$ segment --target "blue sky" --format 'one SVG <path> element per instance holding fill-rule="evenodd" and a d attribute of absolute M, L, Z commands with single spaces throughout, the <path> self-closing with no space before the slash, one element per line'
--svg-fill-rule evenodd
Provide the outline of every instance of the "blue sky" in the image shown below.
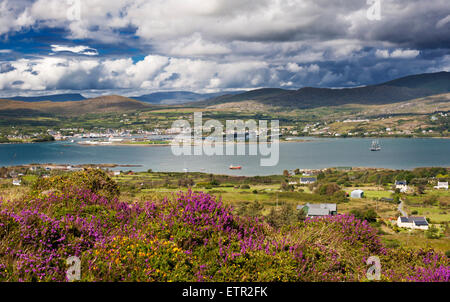
<path fill-rule="evenodd" d="M 296 89 L 307 86 L 326 87 L 347 87 L 374 84 L 411 74 L 450 70 L 450 3 L 446 0 L 348 0 L 344 1 L 322 0 L 121 0 L 114 1 L 99 0 L 0 0 L 0 96 L 49 94 L 67 92 L 78 92 L 88 95 L 117 93 L 125 95 L 135 95 L 158 91 L 183 90 L 206 92 L 274 87 Z"/>

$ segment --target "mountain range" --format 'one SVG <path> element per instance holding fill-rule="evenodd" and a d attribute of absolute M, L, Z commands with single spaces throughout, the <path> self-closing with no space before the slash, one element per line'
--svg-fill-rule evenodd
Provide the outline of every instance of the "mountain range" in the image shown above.
<path fill-rule="evenodd" d="M 53 102 L 49 101 L 33 102 L 27 102 L 21 101 L 0 99 L 0 115 L 10 117 L 50 115 L 80 115 L 88 113 L 100 113 L 119 112 L 132 111 L 150 108 L 152 105 L 118 95 L 111 95 L 107 96 L 104 96 L 77 101 Z"/>
<path fill-rule="evenodd" d="M 157 104 L 165 104 L 169 105 L 174 104 L 180 104 L 199 101 L 216 97 L 226 94 L 231 95 L 242 93 L 244 92 L 242 91 L 225 92 L 207 93 L 203 94 L 186 91 L 172 91 L 168 92 L 157 92 L 149 94 L 134 97 L 130 97 L 130 98 L 144 102 L 148 103 Z"/>
<path fill-rule="evenodd" d="M 205 94 L 201 94 L 185 91 L 161 92 L 130 98 L 116 95 L 104 96 L 87 99 L 80 94 L 59 95 L 36 97 L 17 97 L 6 100 L 0 100 L 0 114 L 4 116 L 9 115 L 16 115 L 55 114 L 72 115 L 76 114 L 139 110 L 149 108 L 163 104 L 171 104 L 177 107 L 197 107 L 204 108 L 222 104 L 233 103 L 238 106 L 240 102 L 252 101 L 261 104 L 281 108 L 285 110 L 320 107 L 325 106 L 336 106 L 348 104 L 373 105 L 395 104 L 401 102 L 450 92 L 450 72 L 438 72 L 408 76 L 380 84 L 361 87 L 339 89 L 306 87 L 296 90 L 288 90 L 276 88 L 266 88 L 243 92 Z"/>
<path fill-rule="evenodd" d="M 211 93 L 204 93 L 204 94 L 185 91 L 171 91 L 167 92 L 158 92 L 137 96 L 131 96 L 129 98 L 147 103 L 156 104 L 163 104 L 168 105 L 175 104 L 179 104 L 198 101 L 212 98 L 227 94 L 232 95 L 245 92 L 243 91 L 236 91 L 228 92 L 230 91 Z M 54 95 L 31 96 L 18 96 L 8 97 L 9 100 L 29 102 L 41 102 L 46 101 L 57 102 L 80 101 L 89 99 L 80 94 L 52 94 Z"/>
<path fill-rule="evenodd" d="M 253 101 L 267 105 L 288 108 L 312 108 L 326 106 L 337 106 L 347 104 L 360 104 L 375 105 L 395 103 L 418 98 L 450 92 L 450 72 L 441 72 L 437 73 L 433 73 L 414 75 L 401 78 L 380 84 L 361 87 L 349 88 L 322 88 L 306 87 L 296 90 L 287 90 L 275 88 L 266 88 L 250 91 L 235 95 L 225 95 L 203 101 L 188 104 L 197 107 L 205 107 L 232 102 Z"/>

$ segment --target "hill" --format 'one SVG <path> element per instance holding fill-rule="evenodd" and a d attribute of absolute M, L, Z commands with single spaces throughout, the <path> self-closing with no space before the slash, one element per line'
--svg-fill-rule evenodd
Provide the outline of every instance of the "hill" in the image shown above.
<path fill-rule="evenodd" d="M 194 102 L 208 99 L 220 96 L 226 94 L 235 94 L 242 93 L 242 91 L 225 93 L 226 92 L 210 93 L 202 94 L 186 91 L 170 91 L 168 92 L 157 92 L 149 94 L 133 97 L 132 98 L 140 101 L 155 104 L 181 104 L 190 102 Z"/>
<path fill-rule="evenodd" d="M 220 104 L 247 101 L 255 101 L 267 105 L 289 108 L 311 108 L 327 106 L 336 106 L 348 104 L 378 105 L 396 103 L 428 96 L 450 92 L 450 72 L 441 72 L 437 73 L 422 74 L 410 76 L 379 84 L 361 87 L 336 89 L 328 88 L 323 88 L 305 87 L 298 90 L 288 90 L 272 88 L 267 88 L 255 90 L 235 95 L 226 95 L 200 102 L 189 104 L 196 107 L 206 107 Z"/>
<path fill-rule="evenodd" d="M 131 111 L 149 108 L 152 106 L 139 101 L 124 97 L 115 95 L 111 95 L 109 96 L 104 96 L 78 101 L 54 102 L 49 101 L 35 102 L 29 102 L 10 100 L 0 100 L 0 115 L 17 116 L 23 116 L 46 115 L 50 114 L 59 115 L 76 115 L 90 113 L 101 113 L 116 112 Z"/>

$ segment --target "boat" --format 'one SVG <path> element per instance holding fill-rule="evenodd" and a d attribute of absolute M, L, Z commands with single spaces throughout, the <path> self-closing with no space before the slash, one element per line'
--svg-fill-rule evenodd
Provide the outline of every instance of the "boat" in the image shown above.
<path fill-rule="evenodd" d="M 241 166 L 236 166 L 230 165 L 229 169 L 234 170 L 239 170 L 243 167 Z"/>
<path fill-rule="evenodd" d="M 370 150 L 373 151 L 380 151 L 381 149 L 380 145 L 378 141 L 379 140 L 373 140 L 372 143 Z"/>

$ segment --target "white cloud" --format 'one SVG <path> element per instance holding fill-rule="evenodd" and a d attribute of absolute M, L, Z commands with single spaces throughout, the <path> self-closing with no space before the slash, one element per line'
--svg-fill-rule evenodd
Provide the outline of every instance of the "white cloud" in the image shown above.
<path fill-rule="evenodd" d="M 94 58 L 88 58 L 74 57 L 70 58 L 46 57 L 35 59 L 21 59 L 10 63 L 11 67 L 5 72 L 0 74 L 0 89 L 5 90 L 17 89 L 22 90 L 52 90 L 77 89 L 110 89 L 111 87 L 123 89 L 186 89 L 195 91 L 205 89 L 224 89 L 230 87 L 245 87 L 249 84 L 255 86 L 260 85 L 271 80 L 267 73 L 268 65 L 264 62 L 249 61 L 232 63 L 219 63 L 207 60 L 168 57 L 155 55 L 148 55 L 142 60 L 135 63 L 130 59 L 99 60 Z"/>
<path fill-rule="evenodd" d="M 450 23 L 450 15 L 447 15 L 446 17 L 440 20 L 436 23 L 436 28 L 441 28 Z"/>
<path fill-rule="evenodd" d="M 292 86 L 361 83 L 375 82 L 379 79 L 423 71 L 429 68 L 444 68 L 449 64 L 435 57 L 425 62 L 426 51 L 438 49 L 442 57 L 450 42 L 447 27 L 449 21 L 447 0 L 418 1 L 404 0 L 382 0 L 382 22 L 374 22 L 366 18 L 368 6 L 365 0 L 332 1 L 322 0 L 144 0 L 81 0 L 80 20 L 67 18 L 71 2 L 58 0 L 0 0 L 0 34 L 7 41 L 10 34 L 32 28 L 36 32 L 43 28 L 56 28 L 65 33 L 50 44 L 52 61 L 47 57 L 10 62 L 2 68 L 0 75 L 0 89 L 69 89 L 108 89 L 113 88 L 136 89 L 187 89 L 192 90 L 285 85 Z M 149 54 L 145 59 L 134 63 L 127 51 L 127 45 L 136 55 Z M 64 42 L 68 39 L 86 39 L 77 46 Z M 414 64 L 402 64 L 399 59 L 414 59 Z M 94 40 L 99 51 L 88 46 Z M 69 52 L 79 56 L 69 56 L 63 52 Z M 110 57 L 101 57 L 108 52 Z M 105 45 L 108 51 L 101 51 Z"/>
<path fill-rule="evenodd" d="M 77 54 L 87 55 L 90 56 L 94 56 L 98 55 L 98 51 L 95 49 L 91 48 L 87 46 L 80 45 L 76 46 L 53 45 L 52 46 L 51 44 L 51 48 L 53 52 L 71 52 Z"/>
<path fill-rule="evenodd" d="M 195 33 L 190 37 L 175 42 L 173 46 L 169 46 L 170 48 L 167 52 L 172 55 L 183 56 L 194 56 L 217 55 L 221 55 L 230 53 L 231 51 L 228 47 L 215 43 L 203 40 L 201 35 L 199 33 Z"/>
<path fill-rule="evenodd" d="M 394 51 L 390 52 L 387 50 L 378 50 L 375 52 L 375 56 L 379 58 L 393 58 L 408 59 L 415 58 L 420 54 L 420 50 L 409 50 L 395 49 Z"/>
<path fill-rule="evenodd" d="M 320 69 L 320 67 L 316 64 L 311 64 L 307 66 L 301 66 L 296 63 L 288 63 L 285 68 L 288 71 L 294 73 L 300 73 L 298 72 L 305 73 L 315 73 L 319 71 Z"/>

